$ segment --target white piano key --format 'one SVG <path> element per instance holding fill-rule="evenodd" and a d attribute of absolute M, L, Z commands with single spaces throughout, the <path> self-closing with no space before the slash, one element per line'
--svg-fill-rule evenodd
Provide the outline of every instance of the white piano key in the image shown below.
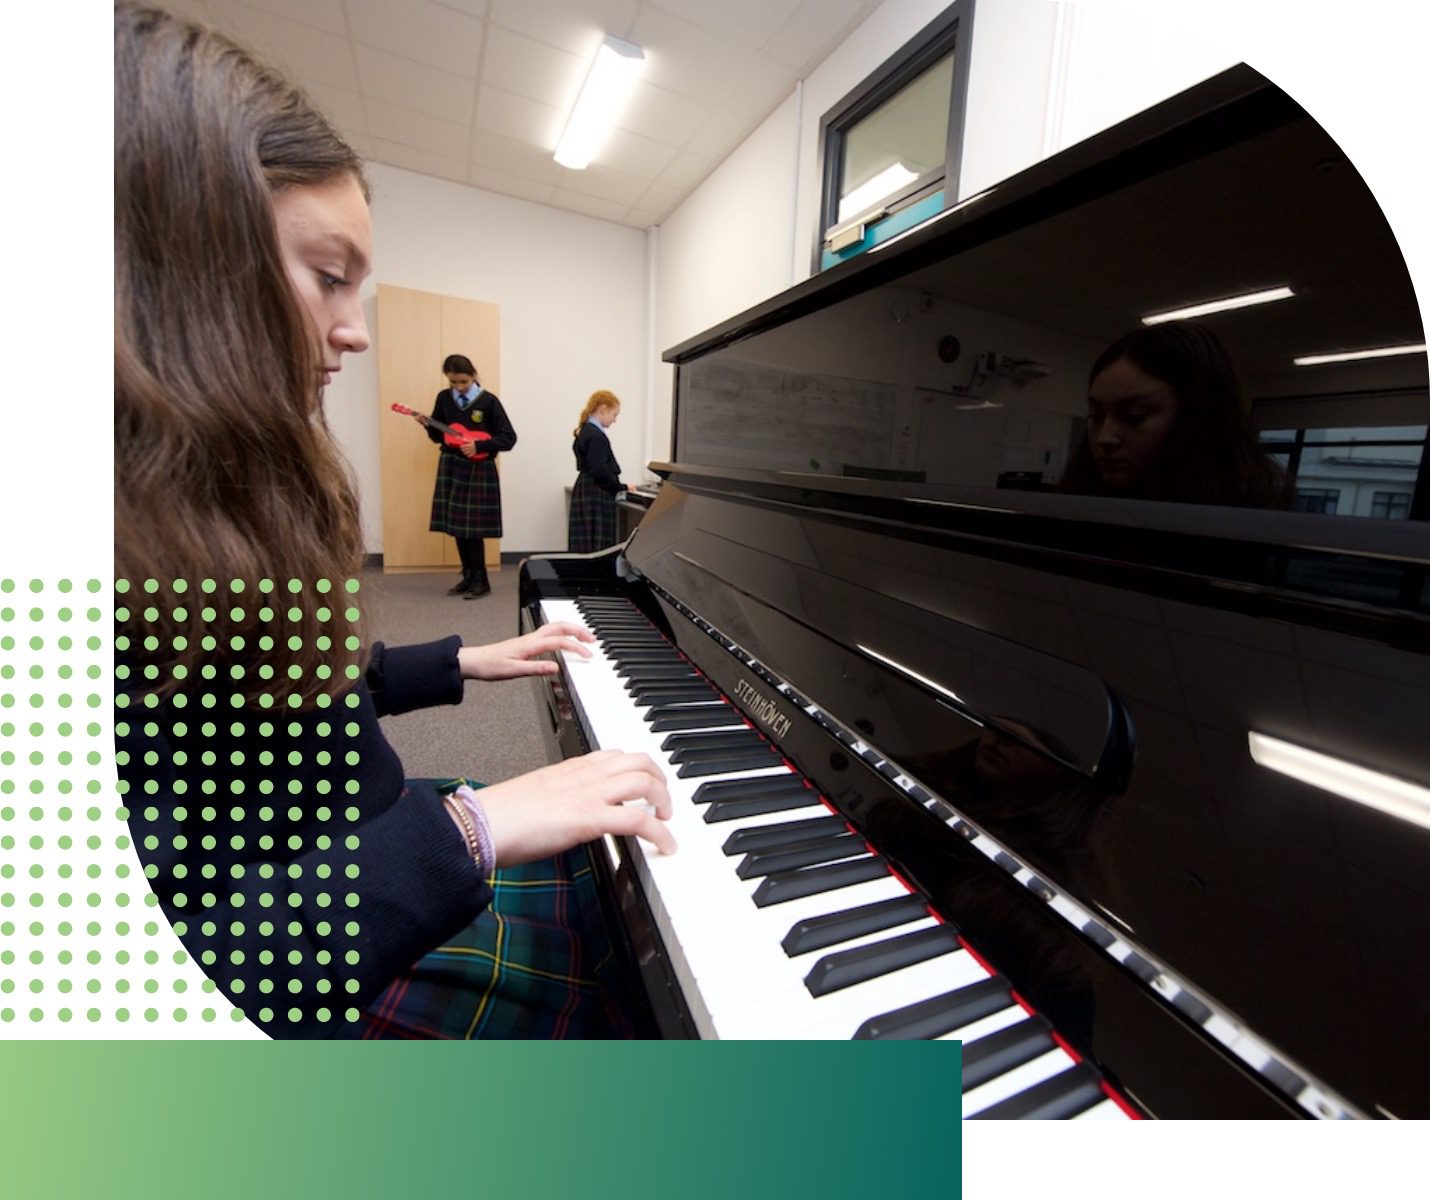
<path fill-rule="evenodd" d="M 1075 1120 L 1104 1120 L 1123 1121 L 1131 1119 L 1128 1115 L 1120 1106 L 1109 1099 L 1105 1099 L 1071 1118 Z"/>
<path fill-rule="evenodd" d="M 1027 1011 L 1010 999 L 1008 1006 L 940 1037 L 935 1040 L 955 1040 L 969 1043 L 1026 1019 L 1028 1015 Z"/>
<path fill-rule="evenodd" d="M 976 1115 L 993 1105 L 1020 1093 L 1043 1081 L 1059 1074 L 1075 1065 L 1074 1059 L 1059 1047 L 1055 1046 L 1042 1055 L 998 1076 L 962 1095 L 962 1114 L 964 1118 Z"/>

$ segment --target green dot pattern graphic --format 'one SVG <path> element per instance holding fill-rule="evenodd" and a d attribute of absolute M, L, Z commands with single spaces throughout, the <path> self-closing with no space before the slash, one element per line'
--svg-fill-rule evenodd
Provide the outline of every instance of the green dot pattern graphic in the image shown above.
<path fill-rule="evenodd" d="M 354 863 L 358 755 L 346 744 L 357 726 L 345 718 L 356 655 L 357 581 L 116 581 L 112 594 L 101 581 L 0 579 L 0 1036 L 153 1036 L 157 1028 L 191 1037 L 246 1019 L 313 1028 L 356 1020 L 349 969 L 362 960 L 362 916 Z"/>

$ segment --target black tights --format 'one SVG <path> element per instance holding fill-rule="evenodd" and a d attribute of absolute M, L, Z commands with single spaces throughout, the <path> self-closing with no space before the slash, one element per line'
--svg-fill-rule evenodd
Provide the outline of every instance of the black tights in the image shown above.
<path fill-rule="evenodd" d="M 488 580 L 485 562 L 484 540 L 480 538 L 455 538 L 462 566 L 463 577 L 473 585 L 487 584 Z"/>

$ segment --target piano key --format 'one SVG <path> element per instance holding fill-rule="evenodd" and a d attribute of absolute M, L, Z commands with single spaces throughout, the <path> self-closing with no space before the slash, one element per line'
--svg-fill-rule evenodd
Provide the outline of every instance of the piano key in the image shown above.
<path fill-rule="evenodd" d="M 999 1120 L 1053 1120 L 1071 1118 L 1104 1098 L 1098 1073 L 1085 1064 L 1076 1064 L 1045 1082 L 1018 1092 L 1002 1102 L 976 1111 L 970 1119 Z"/>
<path fill-rule="evenodd" d="M 817 798 L 817 794 L 799 776 L 787 771 L 777 774 L 765 775 L 750 779 L 721 781 L 706 781 L 697 786 L 693 794 L 693 803 L 702 804 L 722 800 L 756 799 L 780 795 L 808 793 L 812 797 Z"/>
<path fill-rule="evenodd" d="M 1072 1065 L 1072 1061 L 1064 1051 L 1055 1046 L 1043 1054 L 977 1087 L 964 1092 L 962 1096 L 962 1114 L 965 1119 L 979 1113 L 1059 1075 Z"/>
<path fill-rule="evenodd" d="M 805 841 L 759 851 L 747 855 L 736 867 L 736 874 L 742 879 L 750 879 L 831 862 L 868 853 L 864 839 L 846 831 L 809 839 Z"/>
<path fill-rule="evenodd" d="M 1110 1099 L 1104 1099 L 1071 1118 L 1075 1120 L 1129 1120 L 1128 1114 L 1117 1104 Z"/>
<path fill-rule="evenodd" d="M 1014 1024 L 1025 1018 L 1027 1010 L 1013 1001 L 1010 995 L 1010 1005 L 960 1028 L 938 1036 L 935 1040 L 957 1040 L 967 1043 Z"/>
<path fill-rule="evenodd" d="M 711 703 L 719 700 L 719 693 L 713 688 L 703 684 L 684 685 L 670 684 L 644 686 L 632 689 L 629 695 L 636 708 L 643 709 L 650 707 L 699 703 Z"/>
<path fill-rule="evenodd" d="M 862 1040 L 921 1040 L 944 1036 L 973 1025 L 984 1018 L 1013 1007 L 1016 1013 L 1023 1013 L 1015 1005 L 1007 982 L 996 976 L 985 978 L 957 991 L 947 993 L 869 1018 L 856 1032 L 855 1037 Z"/>
<path fill-rule="evenodd" d="M 769 751 L 753 752 L 740 752 L 726 751 L 719 757 L 698 757 L 674 765 L 679 778 L 699 778 L 752 769 L 766 768 L 779 762 L 778 756 Z"/>
<path fill-rule="evenodd" d="M 722 845 L 722 852 L 728 856 L 736 856 L 804 840 L 810 837 L 840 832 L 849 829 L 843 817 L 831 815 L 826 817 L 807 817 L 801 820 L 788 821 L 760 828 L 743 828 L 733 831 Z"/>
<path fill-rule="evenodd" d="M 667 755 L 668 760 L 682 768 L 689 767 L 707 766 L 713 768 L 699 773 L 706 775 L 715 774 L 729 774 L 736 771 L 778 765 L 782 760 L 768 743 L 761 742 L 756 735 L 755 741 L 736 746 L 724 747 L 717 746 L 687 749 L 675 754 Z M 684 772 L 687 777 L 695 771 Z"/>
<path fill-rule="evenodd" d="M 870 946 L 833 953 L 822 958 L 811 969 L 805 983 L 812 995 L 821 996 L 960 949 L 956 931 L 950 926 L 940 924 L 928 929 L 891 937 Z"/>
<path fill-rule="evenodd" d="M 871 854 L 843 862 L 766 876 L 754 893 L 755 905 L 762 907 L 776 905 L 791 899 L 835 890 L 887 874 L 887 868 L 882 860 Z"/>
<path fill-rule="evenodd" d="M 672 733 L 660 743 L 662 751 L 674 760 L 676 755 L 685 750 L 716 747 L 744 746 L 752 744 L 766 744 L 758 731 L 747 728 L 715 731 L 700 731 Z"/>
<path fill-rule="evenodd" d="M 688 663 L 677 661 L 658 663 L 639 663 L 627 665 L 617 665 L 617 677 L 627 680 L 630 687 L 640 683 L 658 682 L 675 679 L 691 679 L 700 678 L 695 669 Z"/>
<path fill-rule="evenodd" d="M 964 1044 L 962 1066 L 962 1084 L 964 1090 L 969 1090 L 1054 1048 L 1055 1044 L 1050 1033 L 1051 1027 L 1045 1018 L 1034 1016 L 974 1042 Z"/>
<path fill-rule="evenodd" d="M 682 707 L 668 706 L 651 707 L 645 718 L 653 732 L 663 732 L 736 726 L 743 725 L 743 719 L 737 712 L 722 705 L 695 705 Z"/>
<path fill-rule="evenodd" d="M 787 954 L 794 956 L 825 948 L 859 935 L 887 930 L 928 915 L 928 908 L 922 897 L 913 894 L 874 904 L 866 905 L 799 921 L 793 924 L 781 943 Z"/>
<path fill-rule="evenodd" d="M 704 812 L 703 819 L 705 823 L 717 823 L 735 820 L 742 820 L 763 815 L 822 806 L 817 793 L 810 789 L 801 787 L 797 792 L 775 793 L 741 800 L 719 800 L 709 803 Z"/>

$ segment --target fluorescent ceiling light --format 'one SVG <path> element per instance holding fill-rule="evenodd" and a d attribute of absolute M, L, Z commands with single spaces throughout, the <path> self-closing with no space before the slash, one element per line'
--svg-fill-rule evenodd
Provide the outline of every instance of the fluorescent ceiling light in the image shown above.
<path fill-rule="evenodd" d="M 837 220 L 841 222 L 871 206 L 918 177 L 916 173 L 907 169 L 901 162 L 896 161 L 841 199 L 838 208 Z"/>
<path fill-rule="evenodd" d="M 584 169 L 604 142 L 612 126 L 624 107 L 646 63 L 641 47 L 608 35 L 599 49 L 567 121 L 554 155 L 556 162 L 571 169 Z"/>
<path fill-rule="evenodd" d="M 1250 753 L 1254 761 L 1263 766 L 1404 821 L 1430 830 L 1430 788 L 1367 768 L 1252 731 L 1248 735 Z"/>
<path fill-rule="evenodd" d="M 1422 343 L 1415 345 L 1393 346 L 1358 351 L 1313 355 L 1298 357 L 1293 360 L 1295 365 L 1304 366 L 1388 357 L 1426 352 L 1427 345 Z"/>
<path fill-rule="evenodd" d="M 1143 324 L 1149 326 L 1173 320 L 1194 318 L 1222 311 L 1242 308 L 1276 301 L 1292 297 L 1294 293 L 1291 288 L 1285 286 L 1201 303 L 1177 309 L 1146 315 L 1141 318 Z"/>

